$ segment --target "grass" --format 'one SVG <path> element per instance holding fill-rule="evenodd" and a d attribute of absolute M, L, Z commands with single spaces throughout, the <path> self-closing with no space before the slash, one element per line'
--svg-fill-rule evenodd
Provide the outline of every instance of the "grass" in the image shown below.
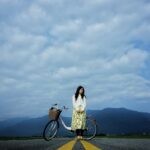
<path fill-rule="evenodd" d="M 137 139 L 149 139 L 150 137 L 150 135 L 138 135 L 134 134 L 132 135 L 97 135 L 96 138 L 122 138 Z M 0 137 L 1 142 L 2 141 L 13 140 L 26 140 L 39 139 L 43 139 L 43 137 L 39 136 L 32 136 L 28 137 Z M 57 138 L 59 138 L 58 136 Z"/>
<path fill-rule="evenodd" d="M 129 138 L 133 139 L 131 138 L 137 139 L 150 138 L 150 135 L 105 135 L 107 136 L 103 135 L 98 135 L 95 137 L 102 138 Z"/>
<path fill-rule="evenodd" d="M 38 139 L 43 139 L 43 137 L 39 136 L 32 136 L 30 137 L 0 137 L 0 140 L 5 140 L 3 141 L 10 140 L 25 140 Z"/>

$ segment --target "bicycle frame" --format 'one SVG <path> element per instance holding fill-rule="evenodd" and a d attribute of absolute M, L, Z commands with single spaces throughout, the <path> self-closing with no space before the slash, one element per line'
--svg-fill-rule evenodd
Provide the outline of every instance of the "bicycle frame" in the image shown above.
<path fill-rule="evenodd" d="M 71 127 L 68 127 L 63 120 L 60 114 L 58 121 L 59 120 L 60 120 L 62 125 L 63 125 L 64 128 L 71 131 Z"/>
<path fill-rule="evenodd" d="M 59 124 L 59 120 L 60 121 L 64 128 L 70 131 L 71 131 L 71 127 L 67 126 L 62 118 L 61 114 L 63 110 L 67 110 L 68 108 L 65 106 L 64 106 L 60 109 L 61 111 L 61 112 L 57 120 L 56 120 Z M 59 109 L 58 106 L 57 102 L 55 105 L 54 103 L 55 108 L 58 109 Z"/>

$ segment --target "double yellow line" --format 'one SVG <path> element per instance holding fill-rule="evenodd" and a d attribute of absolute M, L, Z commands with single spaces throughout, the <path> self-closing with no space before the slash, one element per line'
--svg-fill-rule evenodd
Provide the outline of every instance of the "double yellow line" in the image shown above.
<path fill-rule="evenodd" d="M 86 141 L 82 140 L 79 142 L 81 142 L 85 149 L 86 150 L 101 150 L 101 149 L 90 143 Z"/>
<path fill-rule="evenodd" d="M 81 143 L 85 149 L 86 150 L 103 150 L 90 143 L 84 140 L 80 140 Z M 58 148 L 57 150 L 72 150 L 77 140 L 75 139 L 71 141 Z"/>
<path fill-rule="evenodd" d="M 56 150 L 72 150 L 76 142 L 76 138 L 75 140 L 73 140 L 65 144 Z"/>

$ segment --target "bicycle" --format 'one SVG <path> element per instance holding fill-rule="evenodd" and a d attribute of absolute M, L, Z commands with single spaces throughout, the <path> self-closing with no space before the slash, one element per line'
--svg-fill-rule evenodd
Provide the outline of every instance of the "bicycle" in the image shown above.
<path fill-rule="evenodd" d="M 43 138 L 47 141 L 52 140 L 56 135 L 60 125 L 60 121 L 61 123 L 65 129 L 69 130 L 69 131 L 73 132 L 75 131 L 71 130 L 71 127 L 68 127 L 65 123 L 62 117 L 61 116 L 61 112 L 64 110 L 69 109 L 64 106 L 63 105 L 62 109 L 59 109 L 57 104 L 53 104 L 55 105 L 53 106 L 49 109 L 49 116 L 51 119 L 45 126 L 43 133 Z M 96 135 L 97 127 L 96 120 L 89 116 L 87 116 L 86 119 L 86 128 L 83 133 L 83 139 L 85 140 L 89 140 L 93 139 Z"/>

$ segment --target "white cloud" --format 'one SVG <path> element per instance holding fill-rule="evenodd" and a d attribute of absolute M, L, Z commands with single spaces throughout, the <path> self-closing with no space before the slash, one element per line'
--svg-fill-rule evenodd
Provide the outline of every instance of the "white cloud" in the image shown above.
<path fill-rule="evenodd" d="M 71 97 L 76 87 L 80 84 L 85 86 L 89 100 L 89 108 L 103 108 L 109 106 L 127 106 L 132 108 L 133 104 L 129 101 L 132 99 L 136 106 L 134 109 L 138 109 L 141 101 L 145 107 L 139 109 L 143 111 L 148 111 L 146 106 L 149 101 L 150 86 L 148 74 L 149 66 L 149 38 L 150 33 L 149 22 L 149 11 L 150 4 L 146 1 L 118 1 L 102 0 L 90 1 L 75 1 L 69 2 L 65 0 L 59 1 L 37 0 L 39 1 L 22 2 L 24 1 L 1 1 L 0 22 L 0 29 L 1 33 L 0 38 L 0 79 L 1 83 L 0 90 L 0 96 L 1 106 L 0 113 L 7 118 L 25 114 L 17 114 L 24 109 L 24 113 L 29 116 L 33 116 L 44 115 L 52 102 L 58 100 L 60 104 L 65 103 L 71 106 Z M 5 15 L 10 16 L 5 18 Z M 16 103 L 19 105 L 12 105 Z"/>

